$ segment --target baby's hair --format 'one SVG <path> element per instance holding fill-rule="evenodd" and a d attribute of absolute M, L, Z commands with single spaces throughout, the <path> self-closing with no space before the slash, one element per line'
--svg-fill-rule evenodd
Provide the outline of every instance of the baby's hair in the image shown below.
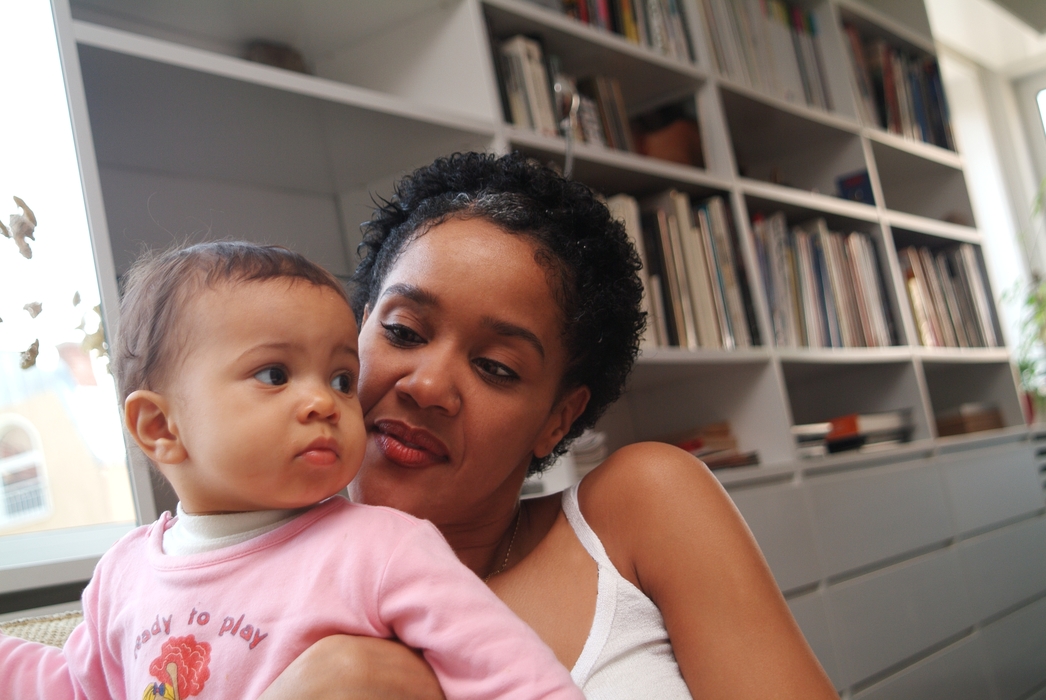
<path fill-rule="evenodd" d="M 120 308 L 120 318 L 113 356 L 113 367 L 122 403 L 132 391 L 140 389 L 158 389 L 177 356 L 179 348 L 184 342 L 186 333 L 179 328 L 187 302 L 202 290 L 226 283 L 239 283 L 284 278 L 290 282 L 301 281 L 333 290 L 348 303 L 346 292 L 336 277 L 303 256 L 280 246 L 265 246 L 239 241 L 221 241 L 174 248 L 160 253 L 150 252 L 138 259 L 127 273 Z"/>

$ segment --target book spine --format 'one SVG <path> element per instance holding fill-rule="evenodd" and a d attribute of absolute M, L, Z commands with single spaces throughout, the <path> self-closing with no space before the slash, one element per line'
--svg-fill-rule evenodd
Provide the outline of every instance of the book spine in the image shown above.
<path fill-rule="evenodd" d="M 705 247 L 702 241 L 702 222 L 694 213 L 686 194 L 673 191 L 671 195 L 675 203 L 676 213 L 681 223 L 681 229 L 684 251 L 686 255 L 686 267 L 690 280 L 690 290 L 700 346 L 706 348 L 721 348 L 722 344 L 712 293 L 708 264 L 705 259 Z"/>
<path fill-rule="evenodd" d="M 725 300 L 731 327 L 733 331 L 735 347 L 745 348 L 751 346 L 751 339 L 746 320 L 747 315 L 743 304 L 741 285 L 738 274 L 737 258 L 734 251 L 733 238 L 729 226 L 725 203 L 721 197 L 713 197 L 706 203 L 717 252 L 717 264 L 723 283 Z"/>

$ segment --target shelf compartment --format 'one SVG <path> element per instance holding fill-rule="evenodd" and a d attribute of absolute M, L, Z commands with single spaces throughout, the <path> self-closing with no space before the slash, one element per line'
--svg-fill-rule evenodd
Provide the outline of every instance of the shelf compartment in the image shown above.
<path fill-rule="evenodd" d="M 925 358 L 921 362 L 929 395 L 932 412 L 934 416 L 953 411 L 966 404 L 983 404 L 988 407 L 994 406 L 1000 411 L 1004 429 L 1024 425 L 1025 420 L 1016 388 L 1014 370 L 1008 359 L 982 362 L 948 358 L 931 359 Z"/>
<path fill-rule="evenodd" d="M 799 191 L 812 192 L 833 197 L 838 197 L 837 178 L 867 169 L 860 137 L 853 131 L 797 115 L 793 109 L 781 109 L 725 87 L 720 92 L 738 172 L 743 177 L 774 184 L 786 185 Z"/>
<path fill-rule="evenodd" d="M 935 352 L 963 350 L 947 340 L 952 335 L 956 335 L 955 340 L 958 344 L 954 315 L 957 311 L 965 322 L 963 334 L 968 334 L 967 325 L 975 325 L 974 335 L 993 335 L 998 344 L 973 345 L 972 351 L 997 350 L 1003 338 L 999 319 L 980 246 L 976 244 L 896 227 L 891 227 L 891 233 L 897 253 L 900 284 L 906 286 L 905 271 L 909 266 L 904 250 L 909 247 L 928 251 L 936 261 L 937 253 L 948 253 L 948 258 L 961 246 L 972 245 L 973 259 L 973 272 L 979 277 L 987 318 L 983 318 L 977 307 L 978 297 L 975 279 L 970 278 L 969 295 L 962 295 L 967 286 L 953 278 L 960 271 L 958 262 L 949 263 L 951 282 L 955 303 L 954 310 L 945 285 L 941 284 L 941 274 L 932 279 L 926 275 L 926 266 L 922 266 L 923 278 L 913 267 L 915 285 L 927 308 L 927 323 L 934 328 L 926 330 L 932 337 L 941 334 L 936 345 L 926 345 L 927 349 Z M 907 311 L 912 317 L 912 345 L 923 345 L 923 338 L 919 331 L 917 309 L 913 305 L 911 289 L 905 289 Z M 938 329 L 938 316 L 945 312 L 948 314 L 949 324 L 953 330 L 949 333 L 946 328 Z M 969 276 L 970 270 L 966 268 L 965 276 Z M 921 279 L 926 279 L 925 289 Z"/>
<path fill-rule="evenodd" d="M 594 144 L 574 143 L 574 169 L 571 177 L 609 196 L 619 193 L 627 193 L 639 196 L 656 193 L 673 187 L 700 196 L 710 196 L 728 191 L 731 186 L 729 182 L 709 174 L 704 170 Z M 506 128 L 509 146 L 541 161 L 561 168 L 564 162 L 566 145 L 562 138 L 549 138 L 526 130 Z"/>
<path fill-rule="evenodd" d="M 462 1 L 411 0 L 383 3 L 333 3 L 320 0 L 305 0 L 293 3 L 244 3 L 237 0 L 180 3 L 176 6 L 154 0 L 71 0 L 73 16 L 100 28 L 112 27 L 131 37 L 160 40 L 210 55 L 210 60 L 234 57 L 237 62 L 258 66 L 239 59 L 250 41 L 260 39 L 288 44 L 299 51 L 318 77 L 489 121 L 495 118 L 489 92 L 489 75 L 482 57 L 483 45 L 470 3 Z M 274 69 L 291 77 L 309 78 L 302 74 Z"/>
<path fill-rule="evenodd" d="M 628 105 L 639 108 L 661 104 L 669 97 L 695 91 L 707 78 L 706 73 L 693 64 L 681 62 L 630 42 L 617 34 L 589 26 L 568 17 L 533 4 L 516 0 L 483 0 L 483 6 L 493 42 L 519 34 L 541 37 L 546 55 L 556 55 L 560 58 L 564 71 L 579 78 L 591 75 L 613 75 L 619 79 Z"/>
<path fill-rule="evenodd" d="M 964 176 L 960 167 L 925 158 L 919 155 L 892 146 L 874 139 L 871 146 L 884 198 L 884 206 L 888 209 L 968 227 L 974 226 L 974 216 Z"/>
<path fill-rule="evenodd" d="M 372 102 L 334 101 L 81 44 L 80 60 L 117 268 L 121 274 L 139 253 L 142 243 L 167 247 L 176 239 L 201 230 L 212 236 L 242 235 L 252 240 L 283 243 L 300 250 L 338 274 L 348 274 L 350 266 L 337 197 L 362 190 L 453 150 L 483 150 L 490 145 L 491 134 L 380 109 Z M 166 206 L 184 218 L 174 230 L 155 221 L 151 212 Z M 216 211 L 226 217 L 227 226 L 212 226 Z M 223 202 L 220 189 L 236 203 Z M 304 75 L 292 78 L 327 83 Z M 248 65 L 249 70 L 282 72 Z M 350 88 L 335 86 L 344 95 Z"/>
<path fill-rule="evenodd" d="M 768 217 L 777 212 L 783 212 L 789 229 L 817 218 L 824 218 L 829 230 L 846 235 L 852 232 L 866 234 L 874 246 L 879 284 L 886 303 L 885 315 L 892 346 L 904 345 L 906 336 L 902 326 L 901 303 L 907 303 L 904 297 L 899 297 L 890 272 L 890 253 L 881 227 L 876 221 L 816 209 L 800 204 L 746 194 L 745 199 L 749 240 L 755 241 L 752 222 L 757 215 Z M 889 351 L 889 347 L 867 348 L 827 348 L 823 349 L 802 347 L 792 350 L 785 346 L 779 346 L 778 352 L 795 352 L 803 356 L 812 357 L 812 353 L 821 353 L 827 358 L 846 356 L 854 357 L 853 353 L 866 352 L 872 357 L 886 357 L 882 354 Z M 875 213 L 873 208 L 853 203 L 841 203 L 842 211 L 851 212 L 856 206 L 858 214 Z M 761 278 L 761 293 L 765 300 L 767 287 L 765 279 Z M 761 265 L 760 272 L 766 274 Z"/>
<path fill-rule="evenodd" d="M 726 353 L 734 360 L 655 363 L 643 361 L 634 371 L 626 394 L 601 421 L 600 429 L 607 431 L 611 449 L 636 441 L 656 439 L 722 421 L 729 422 L 742 450 L 758 450 L 763 465 L 787 462 L 792 458 L 791 440 L 784 417 L 786 412 L 775 370 L 766 352 L 755 350 Z M 693 355 L 710 358 L 716 353 L 702 352 Z M 657 355 L 670 356 L 676 353 L 659 350 Z"/>
<path fill-rule="evenodd" d="M 913 362 L 899 352 L 894 357 L 873 361 L 857 356 L 851 362 L 842 354 L 837 362 L 825 363 L 819 358 L 808 361 L 781 359 L 781 365 L 794 424 L 802 424 L 826 421 L 834 417 L 854 413 L 863 414 L 910 409 L 913 426 L 911 440 L 916 441 L 933 437 L 923 408 L 924 404 Z"/>

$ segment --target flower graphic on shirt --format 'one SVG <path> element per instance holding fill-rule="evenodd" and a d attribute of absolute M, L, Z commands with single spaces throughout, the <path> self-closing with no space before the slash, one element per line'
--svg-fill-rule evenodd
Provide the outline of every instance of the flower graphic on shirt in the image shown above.
<path fill-rule="evenodd" d="M 210 644 L 203 642 L 197 642 L 192 634 L 184 637 L 172 637 L 164 642 L 159 656 L 153 660 L 149 668 L 149 673 L 160 682 L 149 684 L 143 695 L 143 700 L 158 698 L 166 700 L 182 700 L 200 693 L 209 677 Z"/>

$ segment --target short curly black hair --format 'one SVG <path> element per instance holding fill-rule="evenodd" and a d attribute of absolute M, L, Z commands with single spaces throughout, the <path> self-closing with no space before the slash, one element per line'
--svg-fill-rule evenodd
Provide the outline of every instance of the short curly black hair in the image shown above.
<path fill-rule="evenodd" d="M 438 159 L 398 181 L 392 199 L 379 201 L 372 219 L 362 225 L 364 236 L 359 250 L 362 259 L 353 276 L 352 306 L 360 323 L 365 309 L 376 301 L 386 277 L 403 250 L 417 236 L 451 217 L 487 219 L 506 232 L 527 236 L 539 246 L 536 260 L 550 271 L 556 298 L 565 316 L 564 339 L 570 360 L 560 390 L 585 385 L 592 394 L 587 407 L 552 453 L 543 459 L 534 459 L 528 472 L 542 472 L 619 397 L 636 358 L 646 318 L 641 306 L 643 290 L 639 277 L 640 259 L 622 224 L 612 218 L 607 208 L 587 186 L 563 177 L 555 171 L 516 152 L 502 157 L 483 153 L 458 153 Z"/>

